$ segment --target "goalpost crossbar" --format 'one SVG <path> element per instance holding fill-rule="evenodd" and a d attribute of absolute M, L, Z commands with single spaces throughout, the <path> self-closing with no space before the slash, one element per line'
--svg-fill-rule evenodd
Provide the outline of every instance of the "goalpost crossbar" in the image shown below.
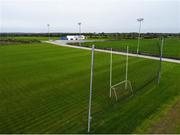
<path fill-rule="evenodd" d="M 127 89 L 127 84 L 129 84 L 131 94 L 133 95 L 133 91 L 131 83 L 129 80 L 126 80 L 122 81 L 112 86 L 110 89 L 113 90 L 114 96 L 115 94 L 116 102 L 118 99 L 116 90 L 115 86 L 116 87 L 124 83 L 127 83 L 125 85 L 125 89 Z"/>
<path fill-rule="evenodd" d="M 126 82 L 126 80 L 122 81 L 110 87 L 113 88 L 117 86 Z"/>

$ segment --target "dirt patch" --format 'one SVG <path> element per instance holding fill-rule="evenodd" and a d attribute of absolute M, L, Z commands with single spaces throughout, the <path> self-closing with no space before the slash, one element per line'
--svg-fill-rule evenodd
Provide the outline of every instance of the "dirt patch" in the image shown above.
<path fill-rule="evenodd" d="M 31 40 L 24 40 L 10 39 L 0 39 L 0 45 L 10 45 L 23 44 L 28 44 L 37 43 L 41 43 L 41 41 L 33 39 Z"/>
<path fill-rule="evenodd" d="M 149 129 L 148 133 L 164 134 L 173 134 L 177 133 L 176 134 L 179 132 L 180 133 L 178 130 L 180 123 L 180 100 L 178 100 L 169 110 L 166 114 L 159 119 L 157 123 L 153 124 L 151 128 Z"/>

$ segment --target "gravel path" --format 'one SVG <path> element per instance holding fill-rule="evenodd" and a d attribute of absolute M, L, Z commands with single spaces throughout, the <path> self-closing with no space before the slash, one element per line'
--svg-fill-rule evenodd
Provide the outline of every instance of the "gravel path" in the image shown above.
<path fill-rule="evenodd" d="M 56 40 L 52 41 L 46 41 L 44 42 L 56 45 L 68 47 L 73 48 L 75 48 L 87 50 L 91 50 L 91 48 L 79 46 L 67 45 L 67 43 L 78 43 L 79 41 L 75 41 L 63 40 Z M 129 53 L 128 55 L 133 57 L 137 57 L 149 59 L 159 60 L 159 58 L 157 57 L 150 56 L 140 55 Z M 176 63 L 180 64 L 180 60 L 171 59 L 167 58 L 162 58 L 162 61 L 174 63 Z M 111 51 L 107 50 L 97 49 L 95 49 L 95 51 L 100 52 L 111 53 Z M 112 53 L 114 54 L 125 55 L 127 54 L 123 52 L 121 52 L 113 51 Z M 80 42 L 94 42 L 98 40 L 84 40 L 82 41 Z M 103 41 L 105 40 L 100 40 Z"/>

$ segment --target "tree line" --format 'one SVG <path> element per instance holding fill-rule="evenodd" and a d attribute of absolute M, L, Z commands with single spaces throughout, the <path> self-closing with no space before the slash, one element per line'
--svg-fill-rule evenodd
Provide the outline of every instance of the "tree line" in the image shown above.
<path fill-rule="evenodd" d="M 136 39 L 138 37 L 138 33 L 134 32 L 130 33 L 108 33 L 100 32 L 102 33 L 97 33 L 93 32 L 95 33 L 82 33 L 83 36 L 84 34 L 87 38 L 92 39 L 117 39 L 115 40 L 124 39 Z M 41 37 L 48 37 L 49 35 L 48 33 L 0 33 L 0 37 L 18 37 L 23 36 L 28 37 L 32 36 Z M 141 37 L 147 39 L 163 37 L 179 37 L 180 39 L 180 33 L 141 33 Z M 51 38 L 52 37 L 61 37 L 69 35 L 79 35 L 79 33 L 50 33 Z"/>

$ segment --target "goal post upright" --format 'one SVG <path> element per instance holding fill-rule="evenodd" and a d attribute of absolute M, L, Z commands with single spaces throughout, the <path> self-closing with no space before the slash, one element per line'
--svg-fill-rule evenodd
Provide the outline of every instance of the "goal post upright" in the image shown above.
<path fill-rule="evenodd" d="M 126 81 L 125 84 L 125 89 L 127 89 L 128 77 L 128 55 L 129 49 L 127 45 L 126 59 L 126 68 L 125 81 Z"/>
<path fill-rule="evenodd" d="M 160 61 L 158 75 L 158 84 L 160 84 L 161 75 L 162 65 L 162 58 L 163 52 L 164 42 L 164 38 L 161 39 L 160 53 Z"/>
<path fill-rule="evenodd" d="M 110 58 L 110 98 L 112 95 L 112 89 L 111 91 L 112 83 L 112 49 L 111 47 Z"/>
<path fill-rule="evenodd" d="M 88 116 L 88 132 L 90 132 L 91 124 L 91 118 L 92 120 L 91 113 L 92 99 L 92 91 L 93 83 L 94 69 L 94 50 L 95 46 L 93 45 L 92 46 L 91 62 L 91 69 L 90 84 L 90 90 L 89 101 Z"/>

